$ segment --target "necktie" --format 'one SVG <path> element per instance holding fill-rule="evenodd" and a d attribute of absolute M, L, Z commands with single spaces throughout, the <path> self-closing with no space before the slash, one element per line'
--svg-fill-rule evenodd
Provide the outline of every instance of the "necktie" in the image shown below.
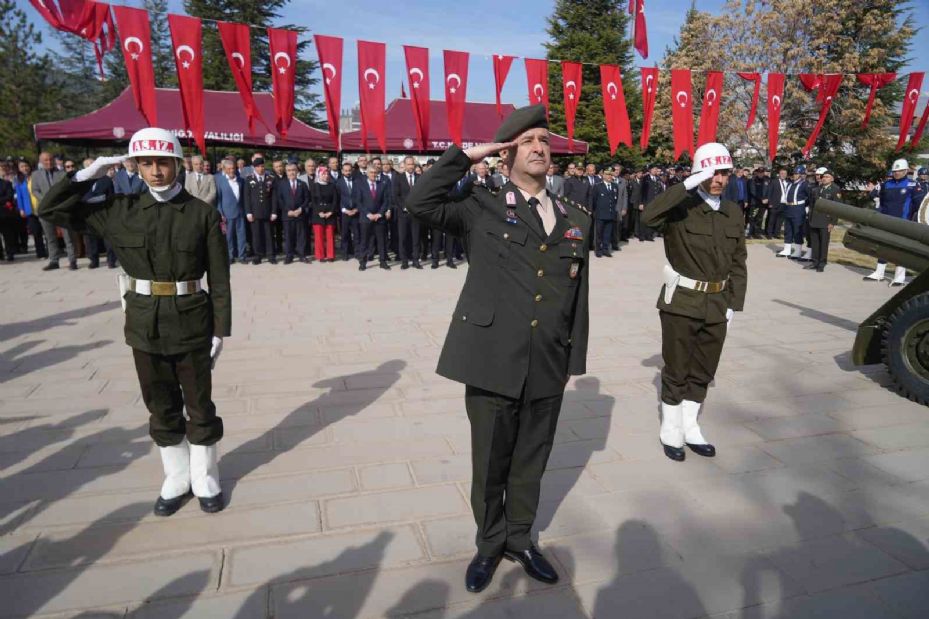
<path fill-rule="evenodd" d="M 553 180 L 551 176 L 548 176 L 546 177 L 547 181 L 547 187 L 550 191 L 552 187 Z"/>
<path fill-rule="evenodd" d="M 348 186 L 349 192 L 350 194 L 352 190 L 352 181 L 350 178 L 346 177 L 346 182 Z"/>
<path fill-rule="evenodd" d="M 372 199 L 376 198 L 376 189 L 375 184 L 374 182 L 370 182 L 370 192 Z"/>
<path fill-rule="evenodd" d="M 540 214 L 538 208 L 541 203 L 535 196 L 529 198 L 528 203 L 530 207 L 530 211 L 534 217 L 539 226 L 540 230 L 545 231 L 545 228 Z"/>
<path fill-rule="evenodd" d="M 296 187 L 296 182 L 292 180 L 291 183 L 291 189 L 292 195 L 295 195 Z"/>
<path fill-rule="evenodd" d="M 408 176 L 409 186 L 412 188 L 414 185 L 414 176 L 413 174 L 409 174 Z"/>

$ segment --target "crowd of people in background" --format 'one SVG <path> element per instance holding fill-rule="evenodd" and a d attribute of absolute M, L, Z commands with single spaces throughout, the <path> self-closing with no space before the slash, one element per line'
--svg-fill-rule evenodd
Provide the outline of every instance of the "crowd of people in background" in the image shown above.
<path fill-rule="evenodd" d="M 460 240 L 419 224 L 404 208 L 406 197 L 434 160 L 421 163 L 413 156 L 397 158 L 361 155 L 351 162 L 334 157 L 304 160 L 277 158 L 267 161 L 263 153 L 255 151 L 248 160 L 230 155 L 221 159 L 214 170 L 209 160 L 199 156 L 185 157 L 179 180 L 190 194 L 216 207 L 222 216 L 231 263 L 301 263 L 357 260 L 359 271 L 375 260 L 382 270 L 399 261 L 401 269 L 446 266 L 453 269 L 468 256 Z M 812 163 L 791 168 L 740 167 L 734 170 L 724 196 L 742 208 L 747 238 L 785 241 L 777 256 L 808 263 L 806 268 L 822 272 L 826 265 L 833 219 L 818 216 L 812 207 L 819 196 L 841 201 L 841 192 L 832 171 Z M 617 163 L 599 167 L 593 163 L 569 162 L 564 170 L 553 162 L 547 174 L 547 188 L 589 209 L 595 222 L 594 247 L 596 257 L 610 257 L 628 241 L 653 242 L 657 233 L 640 220 L 641 212 L 655 197 L 690 174 L 688 167 L 653 164 L 633 171 Z M 26 159 L 0 161 L 0 234 L 5 261 L 28 252 L 30 235 L 36 257 L 48 260 L 44 270 L 56 269 L 66 256 L 70 270 L 76 270 L 81 253 L 89 259 L 89 268 L 99 268 L 103 255 L 109 269 L 118 267 L 113 250 L 91 235 L 73 235 L 37 217 L 38 204 L 51 186 L 78 166 L 75 160 L 42 151 L 35 168 Z M 101 200 L 112 194 L 140 194 L 148 190 L 130 158 L 95 183 L 85 200 Z M 486 161 L 475 164 L 452 192 L 462 197 L 477 188 L 496 193 L 508 182 L 508 170 L 502 161 L 495 166 Z M 889 182 L 912 177 L 915 199 L 929 191 L 927 168 L 907 169 L 888 173 Z M 882 184 L 870 183 L 863 188 L 879 207 Z M 916 207 L 904 215 L 915 219 Z"/>

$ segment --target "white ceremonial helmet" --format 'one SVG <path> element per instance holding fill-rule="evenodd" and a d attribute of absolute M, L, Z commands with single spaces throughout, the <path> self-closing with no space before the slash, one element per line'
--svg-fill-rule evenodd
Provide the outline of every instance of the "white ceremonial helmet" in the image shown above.
<path fill-rule="evenodd" d="M 908 162 L 904 159 L 899 159 L 894 161 L 891 168 L 891 172 L 898 171 L 909 171 Z"/>
<path fill-rule="evenodd" d="M 714 142 L 704 144 L 698 148 L 694 154 L 691 174 L 697 173 L 707 169 L 733 169 L 733 165 L 732 158 L 728 150 L 724 145 Z"/>
<path fill-rule="evenodd" d="M 183 150 L 177 137 L 172 133 L 164 129 L 152 127 L 136 131 L 129 142 L 128 157 L 137 157 L 150 156 L 157 157 L 174 157 L 183 160 Z"/>
<path fill-rule="evenodd" d="M 815 170 L 815 174 L 820 176 L 829 171 L 826 167 L 820 167 Z"/>

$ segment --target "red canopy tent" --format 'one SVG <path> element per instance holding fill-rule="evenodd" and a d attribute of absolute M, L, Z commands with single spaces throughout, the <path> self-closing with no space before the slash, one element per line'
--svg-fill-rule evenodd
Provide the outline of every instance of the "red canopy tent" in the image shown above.
<path fill-rule="evenodd" d="M 238 92 L 205 90 L 204 97 L 206 143 L 215 145 L 248 146 L 286 150 L 302 150 L 335 151 L 328 133 L 311 127 L 295 118 L 287 136 L 284 140 L 272 130 L 256 121 L 254 133 L 249 133 L 247 120 Z M 99 109 L 79 117 L 60 121 L 39 123 L 34 126 L 36 141 L 48 140 L 66 143 L 111 143 L 127 142 L 134 132 L 148 126 L 136 107 L 128 87 L 113 101 Z M 175 133 L 183 140 L 188 137 L 184 125 L 179 89 L 156 88 L 159 125 Z M 255 102 L 264 121 L 273 124 L 275 118 L 273 96 L 269 93 L 254 93 Z"/>
<path fill-rule="evenodd" d="M 388 106 L 386 112 L 386 146 L 388 151 L 401 153 L 420 152 L 411 99 L 395 99 Z M 496 110 L 496 103 L 484 103 L 466 102 L 462 134 L 463 147 L 467 148 L 476 144 L 492 142 L 494 134 L 502 121 Z M 453 143 L 448 128 L 445 101 L 431 100 L 430 105 L 430 125 L 427 153 L 441 153 Z M 550 134 L 550 146 L 553 154 L 584 154 L 588 152 L 588 143 L 575 139 L 573 151 L 569 151 L 567 138 L 556 134 Z M 363 150 L 361 130 L 342 134 L 342 150 L 359 152 Z M 504 118 L 517 108 L 511 104 L 501 105 Z M 378 148 L 378 141 L 370 132 L 368 138 L 369 148 Z"/>

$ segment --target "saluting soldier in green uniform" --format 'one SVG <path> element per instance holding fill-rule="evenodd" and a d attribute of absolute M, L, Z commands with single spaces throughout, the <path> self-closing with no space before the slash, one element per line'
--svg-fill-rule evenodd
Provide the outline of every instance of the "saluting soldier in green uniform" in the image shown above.
<path fill-rule="evenodd" d="M 495 143 L 464 150 L 452 145 L 414 187 L 406 204 L 408 211 L 429 226 L 464 240 L 469 252 L 469 269 L 438 364 L 438 374 L 465 384 L 465 404 L 472 431 L 472 507 L 477 526 L 477 554 L 468 567 L 465 587 L 475 593 L 488 585 L 502 556 L 520 563 L 530 576 L 546 583 L 557 583 L 558 575 L 529 538 L 539 502 L 540 483 L 551 449 L 568 375 L 585 374 L 588 333 L 588 252 L 591 218 L 587 209 L 546 190 L 546 172 L 551 161 L 545 107 L 538 105 L 518 109 L 505 120 L 494 137 Z M 510 180 L 495 194 L 477 185 L 463 198 L 449 198 L 449 192 L 472 164 L 498 152 L 510 170 Z"/>
<path fill-rule="evenodd" d="M 223 502 L 218 476 L 216 443 L 223 437 L 223 425 L 211 399 L 211 372 L 222 347 L 222 338 L 231 334 L 231 304 L 228 253 L 217 209 L 189 195 L 176 180 L 183 153 L 178 138 L 164 129 L 151 128 L 138 131 L 130 140 L 128 156 L 99 157 L 91 166 L 68 176 L 53 186 L 40 205 L 39 217 L 74 232 L 91 233 L 110 242 L 126 272 L 121 281 L 126 318 L 124 330 L 127 344 L 132 348 L 143 399 L 150 413 L 150 435 L 159 448 L 166 478 L 154 507 L 155 515 L 168 516 L 176 512 L 192 489 L 204 512 L 220 512 Z M 129 157 L 136 159 L 141 176 L 150 190 L 146 193 L 84 199 L 95 179 L 104 176 L 108 167 Z M 200 280 L 206 274 L 210 293 L 202 290 Z"/>
<path fill-rule="evenodd" d="M 713 381 L 733 311 L 743 310 L 747 281 L 744 221 L 739 205 L 722 198 L 733 164 L 728 150 L 719 143 L 706 143 L 695 151 L 691 176 L 670 188 L 645 207 L 642 217 L 643 223 L 662 230 L 668 263 L 664 270 L 664 286 L 658 301 L 662 330 L 661 425 L 659 437 L 666 455 L 677 462 L 685 459 L 684 444 L 700 456 L 715 456 L 715 447 L 704 438 L 697 421 L 709 384 Z"/>

